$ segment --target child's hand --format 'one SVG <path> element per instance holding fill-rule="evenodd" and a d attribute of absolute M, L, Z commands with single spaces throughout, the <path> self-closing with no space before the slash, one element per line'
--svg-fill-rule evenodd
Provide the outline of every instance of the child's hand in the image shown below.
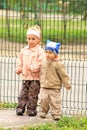
<path fill-rule="evenodd" d="M 30 69 L 28 65 L 26 65 L 26 70 L 29 71 Z"/>
<path fill-rule="evenodd" d="M 16 70 L 16 74 L 18 74 L 18 76 L 21 72 L 21 70 Z"/>
<path fill-rule="evenodd" d="M 71 86 L 69 86 L 65 89 L 70 90 L 71 88 Z"/>

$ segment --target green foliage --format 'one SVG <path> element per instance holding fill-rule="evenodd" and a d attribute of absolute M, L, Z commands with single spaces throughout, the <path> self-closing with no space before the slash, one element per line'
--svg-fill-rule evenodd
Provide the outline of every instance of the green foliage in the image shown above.
<path fill-rule="evenodd" d="M 58 121 L 56 125 L 59 127 L 72 127 L 76 129 L 77 128 L 83 127 L 87 127 L 87 117 L 78 117 L 80 118 L 74 116 L 70 117 L 62 117 L 59 122 Z"/>
<path fill-rule="evenodd" d="M 3 102 L 5 103 L 0 103 L 0 108 L 16 108 L 17 104 L 18 103 L 7 103 Z"/>
<path fill-rule="evenodd" d="M 0 128 L 0 130 L 12 130 L 9 128 Z"/>
<path fill-rule="evenodd" d="M 64 118 L 61 118 L 59 122 L 57 124 L 58 127 L 66 127 L 66 126 L 68 127 L 73 126 L 71 127 L 77 128 L 79 126 L 78 122 L 77 122 L 75 117 L 70 117 L 72 118 L 66 117 L 62 117 Z"/>
<path fill-rule="evenodd" d="M 87 117 L 74 117 L 76 116 L 68 117 L 65 116 L 63 117 L 57 122 L 53 122 L 42 124 L 35 126 L 31 127 L 27 126 L 28 127 L 24 127 L 23 126 L 24 130 L 86 130 L 87 128 Z"/>
<path fill-rule="evenodd" d="M 80 14 L 84 14 L 84 13 L 87 9 L 87 0 L 69 0 L 69 7 L 71 7 L 70 10 L 72 12 L 75 14 L 78 14 L 76 13 Z"/>

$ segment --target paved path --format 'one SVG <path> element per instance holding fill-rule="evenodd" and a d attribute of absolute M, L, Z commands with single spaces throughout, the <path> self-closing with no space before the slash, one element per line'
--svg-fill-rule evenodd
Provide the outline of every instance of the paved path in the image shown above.
<path fill-rule="evenodd" d="M 17 128 L 21 127 L 25 125 L 29 125 L 27 126 L 31 125 L 30 126 L 43 123 L 49 122 L 53 122 L 53 119 L 49 117 L 51 116 L 49 114 L 46 119 L 43 119 L 38 116 L 38 115 L 34 117 L 29 117 L 29 116 L 25 114 L 22 116 L 18 116 L 15 114 L 15 110 L 0 110 L 0 128 L 3 128 L 1 127 L 6 128 L 12 128 L 12 130 L 15 129 L 19 129 Z"/>

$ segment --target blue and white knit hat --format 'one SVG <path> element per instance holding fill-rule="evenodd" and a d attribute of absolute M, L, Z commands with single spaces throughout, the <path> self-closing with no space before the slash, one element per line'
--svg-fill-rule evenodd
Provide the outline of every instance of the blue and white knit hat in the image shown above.
<path fill-rule="evenodd" d="M 54 42 L 49 40 L 47 40 L 47 44 L 46 45 L 45 50 L 50 50 L 55 54 L 57 55 L 58 54 L 61 43 Z"/>

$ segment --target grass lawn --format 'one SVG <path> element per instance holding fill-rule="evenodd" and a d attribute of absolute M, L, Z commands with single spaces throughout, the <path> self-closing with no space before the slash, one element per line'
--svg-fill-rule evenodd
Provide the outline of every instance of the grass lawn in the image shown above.
<path fill-rule="evenodd" d="M 23 127 L 24 130 L 87 130 L 87 117 L 74 117 L 76 116 L 72 117 L 65 117 L 67 116 L 63 117 L 57 122 L 55 123 L 50 122 L 52 123 L 42 124 L 38 126 L 30 127 L 26 126 L 28 127 Z"/>
<path fill-rule="evenodd" d="M 55 38 L 55 41 L 62 41 L 64 44 L 64 41 L 69 42 L 73 42 L 73 43 L 77 41 L 82 43 L 85 39 L 85 43 L 87 40 L 87 28 L 86 30 L 87 21 L 81 20 L 68 20 L 64 21 L 64 20 L 46 19 L 41 19 L 43 20 L 39 20 L 40 24 L 41 24 L 42 32 L 42 39 L 44 43 L 46 40 L 47 39 L 54 40 Z M 36 23 L 37 23 L 37 21 L 33 19 L 31 20 L 30 18 L 29 20 L 27 19 L 13 18 L 13 19 L 9 17 L 8 21 L 9 21 L 8 25 L 7 22 L 6 17 L 2 17 L 4 18 L 0 18 L 0 37 L 3 38 L 4 38 L 11 41 L 23 43 L 26 42 L 26 37 L 27 25 L 31 26 Z"/>

